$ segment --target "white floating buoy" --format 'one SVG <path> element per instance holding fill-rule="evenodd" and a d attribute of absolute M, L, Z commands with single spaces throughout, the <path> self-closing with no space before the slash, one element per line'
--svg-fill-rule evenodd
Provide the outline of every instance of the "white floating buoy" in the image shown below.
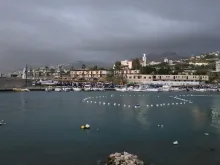
<path fill-rule="evenodd" d="M 148 107 L 149 107 L 149 105 L 145 105 Z"/>
<path fill-rule="evenodd" d="M 161 125 L 161 128 L 163 128 L 163 125 Z"/>
<path fill-rule="evenodd" d="M 90 128 L 90 125 L 86 124 L 85 127 L 85 128 L 89 129 L 87 128 Z"/>
<path fill-rule="evenodd" d="M 169 103 L 166 105 L 171 105 Z"/>
<path fill-rule="evenodd" d="M 182 102 L 179 103 L 182 104 Z"/>
<path fill-rule="evenodd" d="M 123 106 L 126 107 L 126 105 Z"/>
<path fill-rule="evenodd" d="M 157 103 L 156 106 L 159 106 Z"/>
<path fill-rule="evenodd" d="M 95 104 L 97 103 L 95 102 L 94 102 Z"/>
<path fill-rule="evenodd" d="M 171 104 L 174 105 L 174 103 Z"/>
<path fill-rule="evenodd" d="M 152 103 L 151 106 L 152 107 L 153 107 Z"/>
<path fill-rule="evenodd" d="M 165 103 L 162 104 L 165 105 Z"/>
<path fill-rule="evenodd" d="M 178 145 L 179 144 L 178 141 L 174 141 L 173 143 L 174 145 Z"/>
<path fill-rule="evenodd" d="M 178 103 L 175 104 L 178 105 Z"/>
<path fill-rule="evenodd" d="M 160 106 L 163 106 L 161 103 Z"/>
<path fill-rule="evenodd" d="M 130 105 L 127 106 L 130 107 Z"/>
<path fill-rule="evenodd" d="M 157 126 L 160 127 L 160 125 Z"/>
<path fill-rule="evenodd" d="M 107 104 L 110 105 L 110 103 Z"/>
<path fill-rule="evenodd" d="M 105 105 L 105 102 L 103 102 L 103 105 Z"/>
<path fill-rule="evenodd" d="M 208 133 L 203 133 L 207 136 L 210 134 Z"/>
<path fill-rule="evenodd" d="M 93 102 L 91 101 L 90 101 L 91 103 Z"/>
<path fill-rule="evenodd" d="M 98 103 L 101 104 L 101 102 Z"/>
<path fill-rule="evenodd" d="M 88 100 L 87 103 L 89 102 Z"/>
<path fill-rule="evenodd" d="M 117 103 L 114 103 L 114 107 L 116 104 Z"/>
<path fill-rule="evenodd" d="M 117 105 L 120 106 L 120 104 Z"/>

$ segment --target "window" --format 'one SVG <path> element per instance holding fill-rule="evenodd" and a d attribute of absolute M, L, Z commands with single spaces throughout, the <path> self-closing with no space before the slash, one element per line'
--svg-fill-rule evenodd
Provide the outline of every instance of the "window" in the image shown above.
<path fill-rule="evenodd" d="M 138 79 L 141 79 L 142 76 L 138 76 Z"/>
<path fill-rule="evenodd" d="M 145 75 L 144 78 L 145 79 L 146 79 Z"/>
<path fill-rule="evenodd" d="M 130 77 L 129 75 L 129 79 L 132 79 L 131 75 Z"/>
<path fill-rule="evenodd" d="M 134 76 L 134 80 L 136 77 L 137 76 Z"/>

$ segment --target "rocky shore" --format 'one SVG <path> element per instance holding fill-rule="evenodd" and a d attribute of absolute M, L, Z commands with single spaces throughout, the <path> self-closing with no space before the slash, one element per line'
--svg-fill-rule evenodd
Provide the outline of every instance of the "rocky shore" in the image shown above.
<path fill-rule="evenodd" d="M 138 159 L 138 156 L 131 154 L 130 154 L 126 152 L 121 152 L 123 153 L 116 153 L 109 155 L 108 160 L 106 164 L 107 165 L 146 165 L 143 161 Z"/>

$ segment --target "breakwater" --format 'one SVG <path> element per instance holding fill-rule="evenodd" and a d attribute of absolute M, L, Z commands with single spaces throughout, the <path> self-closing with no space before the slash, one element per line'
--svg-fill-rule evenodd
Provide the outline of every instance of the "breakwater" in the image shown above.
<path fill-rule="evenodd" d="M 31 80 L 27 80 L 27 81 L 23 79 L 19 78 L 0 78 L 0 89 L 5 89 L 5 90 L 9 89 L 7 90 L 14 88 L 22 88 L 26 86 L 27 84 L 27 86 L 31 86 L 31 82 L 32 84 Z"/>

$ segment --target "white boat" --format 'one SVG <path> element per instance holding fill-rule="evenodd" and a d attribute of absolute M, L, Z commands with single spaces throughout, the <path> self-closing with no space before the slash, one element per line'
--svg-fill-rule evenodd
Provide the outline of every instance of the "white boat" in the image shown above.
<path fill-rule="evenodd" d="M 160 90 L 157 88 L 146 88 L 145 91 L 150 92 L 158 92 Z"/>
<path fill-rule="evenodd" d="M 193 88 L 193 91 L 200 92 L 205 92 L 207 90 L 203 88 Z"/>
<path fill-rule="evenodd" d="M 85 85 L 84 87 L 84 91 L 91 91 L 92 90 L 91 85 Z"/>
<path fill-rule="evenodd" d="M 94 87 L 90 90 L 97 91 L 100 89 L 96 87 Z"/>
<path fill-rule="evenodd" d="M 30 92 L 30 90 L 26 88 L 13 88 L 13 91 L 18 92 Z"/>
<path fill-rule="evenodd" d="M 58 84 L 58 81 L 47 80 L 45 81 L 40 80 L 39 83 L 41 83 L 41 85 L 46 85 L 49 86 L 47 85 L 53 86 Z"/>
<path fill-rule="evenodd" d="M 171 89 L 171 91 L 182 91 L 184 90 L 177 87 L 173 87 L 169 89 Z"/>
<path fill-rule="evenodd" d="M 63 91 L 67 92 L 71 91 L 71 88 L 67 87 L 65 87 L 64 86 Z"/>
<path fill-rule="evenodd" d="M 105 91 L 105 88 L 98 88 L 99 91 Z"/>
<path fill-rule="evenodd" d="M 128 91 L 126 87 L 122 87 L 124 88 L 115 88 L 116 91 L 124 92 Z"/>
<path fill-rule="evenodd" d="M 55 90 L 54 88 L 55 92 L 61 92 L 63 90 L 60 88 L 55 88 Z"/>
<path fill-rule="evenodd" d="M 164 85 L 164 87 L 163 85 L 161 89 L 160 87 L 160 91 L 171 91 L 171 87 L 167 85 Z"/>
<path fill-rule="evenodd" d="M 45 91 L 50 92 L 54 89 L 50 86 L 46 88 Z"/>
<path fill-rule="evenodd" d="M 73 90 L 76 91 L 81 91 L 82 89 L 78 87 L 73 87 Z"/>

